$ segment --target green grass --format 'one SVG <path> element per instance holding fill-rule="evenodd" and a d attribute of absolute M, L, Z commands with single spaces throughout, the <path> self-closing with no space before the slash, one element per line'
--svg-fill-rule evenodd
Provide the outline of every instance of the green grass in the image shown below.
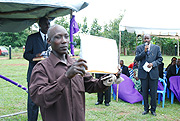
<path fill-rule="evenodd" d="M 166 98 L 165 107 L 166 108 L 162 108 L 162 102 L 161 104 L 157 104 L 157 116 L 155 117 L 150 114 L 144 115 L 144 116 L 141 114 L 143 110 L 143 106 L 140 102 L 133 104 L 128 103 L 123 101 L 119 99 L 117 103 L 112 97 L 111 102 L 109 108 L 104 105 L 95 105 L 96 101 L 97 101 L 97 97 L 96 93 L 92 94 L 90 94 L 86 93 L 86 121 L 104 121 L 133 120 L 147 120 L 145 121 L 158 120 L 163 121 L 176 120 L 176 121 L 180 120 L 180 102 L 176 101 L 175 99 L 174 104 L 170 104 L 170 99 Z M 25 91 L 2 79 L 0 79 L 0 116 L 14 113 L 22 111 L 26 111 L 27 99 L 27 94 Z M 13 59 L 10 60 L 6 59 L 0 59 L 0 74 L 9 78 L 13 80 L 26 87 L 27 87 L 26 77 L 28 65 L 28 63 L 26 60 L 22 59 L 22 54 L 21 52 L 17 52 L 15 57 L 13 53 L 12 55 Z M 1 117 L 0 121 L 26 121 L 27 119 L 27 113 L 18 115 L 10 117 L 2 118 Z M 125 65 L 129 65 L 134 60 L 134 56 L 121 56 L 121 59 L 123 59 L 125 63 Z M 162 57 L 164 58 L 165 68 L 170 62 L 170 60 L 172 56 L 166 56 Z M 38 120 L 40 121 L 42 120 L 40 114 Z M 17 59 L 17 56 L 20 58 L 21 59 Z"/>

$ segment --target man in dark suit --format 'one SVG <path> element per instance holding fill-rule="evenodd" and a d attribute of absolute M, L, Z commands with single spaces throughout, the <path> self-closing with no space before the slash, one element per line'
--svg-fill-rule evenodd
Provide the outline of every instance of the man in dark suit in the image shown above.
<path fill-rule="evenodd" d="M 124 61 L 122 60 L 120 60 L 120 65 L 122 70 L 122 74 L 124 74 L 129 77 L 130 75 L 129 71 L 127 66 L 124 65 Z"/>
<path fill-rule="evenodd" d="M 33 68 L 36 64 L 39 61 L 33 61 L 33 58 L 38 57 L 40 56 L 43 51 L 47 50 L 49 45 L 48 46 L 47 39 L 47 32 L 50 26 L 50 23 L 48 19 L 49 18 L 43 17 L 39 19 L 39 23 L 40 31 L 36 33 L 29 35 L 26 42 L 25 51 L 23 57 L 27 60 L 29 61 L 29 65 L 27 75 L 28 88 L 29 90 L 29 85 L 31 73 Z M 37 121 L 38 115 L 38 106 L 35 105 L 32 101 L 28 92 L 28 102 L 27 106 L 28 116 L 28 121 Z"/>
<path fill-rule="evenodd" d="M 176 64 L 169 66 L 168 70 L 167 71 L 167 77 L 166 75 L 167 79 L 167 87 L 170 88 L 170 84 L 169 79 L 171 76 L 180 76 L 180 69 L 179 71 L 180 65 L 180 59 L 178 59 L 176 63 Z"/>
<path fill-rule="evenodd" d="M 149 111 L 148 94 L 150 88 L 151 103 L 150 101 L 151 107 L 151 109 L 150 110 L 152 115 L 156 116 L 156 112 L 155 114 L 156 108 L 156 100 L 158 83 L 159 73 L 158 69 L 158 65 L 161 64 L 163 59 L 160 51 L 160 47 L 156 45 L 150 43 L 151 37 L 150 35 L 144 35 L 143 40 L 144 40 L 144 44 L 138 46 L 136 50 L 136 55 L 135 60 L 139 61 L 138 73 L 138 77 L 141 81 L 142 87 L 142 92 L 144 103 L 144 112 L 141 114 L 143 115 L 147 114 Z"/>

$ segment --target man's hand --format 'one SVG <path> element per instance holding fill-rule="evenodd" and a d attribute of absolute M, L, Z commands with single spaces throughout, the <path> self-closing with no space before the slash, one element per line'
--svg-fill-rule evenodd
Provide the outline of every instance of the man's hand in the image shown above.
<path fill-rule="evenodd" d="M 67 71 L 65 74 L 66 77 L 70 79 L 74 77 L 76 74 L 80 74 L 81 76 L 85 75 L 85 70 L 89 69 L 88 68 L 86 64 L 86 61 L 84 59 L 80 59 L 78 60 L 74 63 L 72 65 Z"/>
<path fill-rule="evenodd" d="M 107 75 L 101 78 L 102 81 L 103 79 L 103 84 L 106 86 L 110 86 L 114 83 L 112 82 L 115 82 L 116 78 L 117 79 L 115 75 L 114 74 L 110 74 L 108 75 Z"/>
<path fill-rule="evenodd" d="M 118 72 L 116 73 L 116 77 L 119 78 L 121 73 L 122 73 L 122 69 L 120 68 Z"/>
<path fill-rule="evenodd" d="M 151 63 L 150 63 L 146 66 L 149 68 L 150 68 L 154 65 Z"/>
<path fill-rule="evenodd" d="M 145 50 L 143 51 L 147 52 L 149 47 L 149 45 L 145 45 Z"/>
<path fill-rule="evenodd" d="M 41 53 L 36 54 L 36 57 L 40 57 L 41 55 Z"/>

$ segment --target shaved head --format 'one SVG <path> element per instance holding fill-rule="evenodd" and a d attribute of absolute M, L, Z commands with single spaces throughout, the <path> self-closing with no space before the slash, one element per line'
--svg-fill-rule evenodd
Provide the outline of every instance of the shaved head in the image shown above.
<path fill-rule="evenodd" d="M 67 33 L 67 31 L 63 26 L 59 25 L 56 24 L 56 25 L 51 26 L 48 31 L 47 33 L 48 37 L 49 40 L 52 41 L 53 36 L 57 34 L 57 31 L 66 31 Z"/>

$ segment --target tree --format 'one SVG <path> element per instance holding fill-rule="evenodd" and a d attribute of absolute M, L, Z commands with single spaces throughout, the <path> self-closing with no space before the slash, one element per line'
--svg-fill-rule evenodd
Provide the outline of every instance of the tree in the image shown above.
<path fill-rule="evenodd" d="M 57 24 L 63 26 L 68 32 L 69 34 L 70 29 L 69 28 L 70 24 L 69 23 L 70 19 L 68 22 L 67 17 L 67 16 L 63 17 L 59 17 L 55 20 L 55 24 Z"/>
<path fill-rule="evenodd" d="M 116 40 L 118 47 L 119 45 L 119 24 L 122 19 L 122 15 L 118 17 L 120 18 L 114 19 L 112 22 L 111 20 L 109 24 L 105 24 L 104 26 L 104 30 L 102 34 L 102 36 L 108 38 Z"/>
<path fill-rule="evenodd" d="M 84 22 L 82 26 L 81 27 L 81 33 L 83 33 L 87 34 L 89 30 L 87 24 L 87 18 L 85 17 L 83 21 Z"/>
<path fill-rule="evenodd" d="M 91 24 L 90 35 L 102 36 L 101 35 L 101 30 L 102 28 L 98 23 L 97 19 L 94 19 L 92 25 Z"/>
<path fill-rule="evenodd" d="M 11 45 L 13 47 L 21 47 L 25 45 L 27 38 L 27 37 L 29 34 L 29 30 L 27 29 L 21 32 L 11 33 L 13 32 L 0 32 L 0 45 L 8 46 Z"/>

